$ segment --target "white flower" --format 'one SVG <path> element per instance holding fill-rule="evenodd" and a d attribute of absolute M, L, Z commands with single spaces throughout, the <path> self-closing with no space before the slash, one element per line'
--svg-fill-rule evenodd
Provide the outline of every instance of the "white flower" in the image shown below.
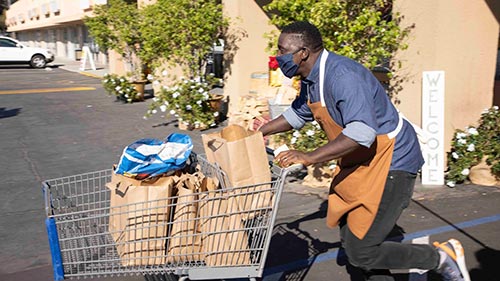
<path fill-rule="evenodd" d="M 128 102 L 131 102 L 133 100 L 131 99 L 127 99 Z"/>
<path fill-rule="evenodd" d="M 165 90 L 168 90 L 169 89 L 168 86 L 164 85 L 161 87 Z"/>
<path fill-rule="evenodd" d="M 453 181 L 449 181 L 445 184 L 450 187 L 455 187 L 455 182 Z"/>
<path fill-rule="evenodd" d="M 214 117 L 218 117 L 219 116 L 219 112 L 215 112 L 213 113 Z"/>
<path fill-rule="evenodd" d="M 495 111 L 499 110 L 499 106 L 495 106 L 497 105 L 493 106 L 493 108 Z"/>
<path fill-rule="evenodd" d="M 196 103 L 201 106 L 202 104 L 202 100 L 198 100 Z"/>
<path fill-rule="evenodd" d="M 198 92 L 202 94 L 206 91 L 202 88 L 199 88 L 198 91 Z"/>
<path fill-rule="evenodd" d="M 306 133 L 307 136 L 313 136 L 315 133 L 315 131 L 313 130 L 308 130 Z"/>
<path fill-rule="evenodd" d="M 472 135 L 478 135 L 478 132 L 476 128 L 472 127 L 471 126 L 468 130 L 468 133 Z"/>
<path fill-rule="evenodd" d="M 466 144 L 467 143 L 465 139 L 459 139 L 458 142 L 460 144 Z"/>
<path fill-rule="evenodd" d="M 167 110 L 167 106 L 165 105 L 161 105 L 160 108 L 161 111 L 164 112 Z"/>
<path fill-rule="evenodd" d="M 160 81 L 156 80 L 153 82 L 153 85 L 159 85 L 160 83 Z"/>
<path fill-rule="evenodd" d="M 164 105 L 168 106 L 170 104 L 168 103 L 170 102 L 166 101 L 165 100 Z"/>
<path fill-rule="evenodd" d="M 120 80 L 120 82 L 124 82 L 125 81 L 122 77 Z"/>
<path fill-rule="evenodd" d="M 163 76 L 167 76 L 168 74 L 169 73 L 165 70 L 163 70 L 162 73 Z"/>
<path fill-rule="evenodd" d="M 318 125 L 318 122 L 315 120 L 310 123 L 315 126 Z"/>
<path fill-rule="evenodd" d="M 487 114 L 489 111 L 488 107 L 487 109 L 486 107 L 482 112 L 482 114 Z"/>
<path fill-rule="evenodd" d="M 458 153 L 454 152 L 453 151 L 452 156 L 454 159 L 458 159 L 459 157 Z"/>
<path fill-rule="evenodd" d="M 153 97 L 153 99 L 151 99 L 155 102 L 158 102 L 159 101 L 158 97 Z"/>
<path fill-rule="evenodd" d="M 177 112 L 174 110 L 170 110 L 170 114 L 173 115 Z"/>
<path fill-rule="evenodd" d="M 459 139 L 465 138 L 467 135 L 465 133 L 459 132 L 458 134 L 457 132 L 456 138 Z"/>
<path fill-rule="evenodd" d="M 467 146 L 467 151 L 471 152 L 475 151 L 475 145 L 473 144 L 469 144 L 468 148 Z"/>
<path fill-rule="evenodd" d="M 295 144 L 297 142 L 297 138 L 296 137 L 292 137 L 291 140 L 291 144 Z"/>
<path fill-rule="evenodd" d="M 293 135 L 293 137 L 299 138 L 301 135 L 299 131 L 294 131 L 292 135 Z"/>
<path fill-rule="evenodd" d="M 190 105 L 186 105 L 186 110 L 192 110 L 192 106 Z"/>
<path fill-rule="evenodd" d="M 156 114 L 157 112 L 156 108 L 155 110 L 154 108 L 152 111 L 153 114 Z"/>
<path fill-rule="evenodd" d="M 172 94 L 172 98 L 174 98 L 174 99 L 178 97 L 179 95 L 180 97 L 180 93 L 179 92 L 175 92 Z"/>
<path fill-rule="evenodd" d="M 466 168 L 462 170 L 461 174 L 465 176 L 469 175 L 470 171 L 468 168 Z"/>
<path fill-rule="evenodd" d="M 117 91 L 120 91 L 122 89 L 120 88 L 122 87 L 119 86 L 115 87 L 116 92 Z"/>
<path fill-rule="evenodd" d="M 102 82 L 107 83 L 108 81 L 108 79 L 106 79 Z"/>
<path fill-rule="evenodd" d="M 124 95 L 126 99 L 127 98 L 130 96 L 127 94 Z"/>
<path fill-rule="evenodd" d="M 152 74 L 148 74 L 147 76 L 147 80 L 151 81 L 152 79 L 153 81 L 154 77 Z"/>

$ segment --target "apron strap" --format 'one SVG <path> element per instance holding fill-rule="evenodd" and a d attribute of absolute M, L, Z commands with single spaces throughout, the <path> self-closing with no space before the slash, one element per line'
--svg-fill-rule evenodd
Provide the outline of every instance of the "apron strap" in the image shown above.
<path fill-rule="evenodd" d="M 323 50 L 320 61 L 319 78 L 319 86 L 320 96 L 321 106 L 323 107 L 327 106 L 326 105 L 324 97 L 324 89 L 323 85 L 325 73 L 325 67 L 327 58 L 329 54 L 327 50 L 326 52 L 326 49 L 323 49 Z"/>
<path fill-rule="evenodd" d="M 402 113 L 398 110 L 398 123 L 396 128 L 392 131 L 387 134 L 388 138 L 391 139 L 395 138 L 401 130 L 403 126 L 403 119 L 405 119 Z"/>

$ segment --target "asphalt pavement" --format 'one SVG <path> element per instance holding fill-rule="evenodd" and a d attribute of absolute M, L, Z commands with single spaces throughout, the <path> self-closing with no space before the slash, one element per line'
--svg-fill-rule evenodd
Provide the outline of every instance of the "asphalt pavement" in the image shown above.
<path fill-rule="evenodd" d="M 99 78 L 108 70 L 100 65 L 97 70 L 81 70 L 78 62 L 56 60 L 48 69 L 36 70 L 21 66 L 8 67 L 0 66 L 0 100 L 1 160 L 4 178 L 0 185 L 0 212 L 0 280 L 52 280 L 51 260 L 44 223 L 45 214 L 41 183 L 45 180 L 107 169 L 117 162 L 124 147 L 137 139 L 146 137 L 162 139 L 173 132 L 179 132 L 175 121 L 159 114 L 147 119 L 143 118 L 151 101 L 152 92 L 149 88 L 145 102 L 125 104 L 106 94 L 101 87 Z M 431 243 L 457 237 L 465 246 L 466 260 L 473 281 L 500 281 L 500 238 L 500 188 L 465 184 L 450 188 L 443 186 L 423 186 L 417 182 L 412 202 L 399 221 L 399 231 L 393 238 L 405 242 Z M 303 186 L 300 173 L 287 181 L 281 202 L 270 248 L 263 280 L 360 280 L 356 271 L 347 271 L 345 257 L 340 249 L 338 230 L 327 228 L 324 220 L 328 189 Z M 436 274 L 431 272 L 421 274 L 407 271 L 395 271 L 397 280 L 440 280 Z M 193 139 L 195 152 L 202 152 L 201 134 L 217 130 L 221 127 L 203 131 L 182 131 Z M 123 277 L 97 277 L 90 280 L 143 280 L 141 276 Z"/>

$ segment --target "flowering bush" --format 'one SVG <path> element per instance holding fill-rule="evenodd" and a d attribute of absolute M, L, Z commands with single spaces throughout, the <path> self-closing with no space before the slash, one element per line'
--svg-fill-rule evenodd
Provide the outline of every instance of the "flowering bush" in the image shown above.
<path fill-rule="evenodd" d="M 447 185 L 453 188 L 456 183 L 460 183 L 466 180 L 470 172 L 470 168 L 479 163 L 484 158 L 486 158 L 486 163 L 491 166 L 491 172 L 498 177 L 500 174 L 500 112 L 498 106 L 494 106 L 484 111 L 481 115 L 478 127 L 468 127 L 463 130 L 456 130 L 452 143 L 451 151 L 448 154 L 448 170 L 446 175 Z"/>
<path fill-rule="evenodd" d="M 312 151 L 320 146 L 325 145 L 328 141 L 326 135 L 317 122 L 314 121 L 306 123 L 304 127 L 299 130 L 293 130 L 288 132 L 277 134 L 273 136 L 275 142 L 280 143 L 284 143 L 292 149 L 301 151 L 308 152 Z"/>
<path fill-rule="evenodd" d="M 213 74 L 209 74 L 204 80 L 198 79 L 188 79 L 182 78 L 172 86 L 163 86 L 153 101 L 146 115 L 147 116 L 157 113 L 158 109 L 162 112 L 169 111 L 170 115 L 174 116 L 180 122 L 188 128 L 193 129 L 202 129 L 208 126 L 212 127 L 216 125 L 216 121 L 219 114 L 218 109 L 210 104 L 212 97 L 208 92 L 216 85 L 222 82 L 220 79 L 215 78 Z"/>
<path fill-rule="evenodd" d="M 313 151 L 319 147 L 324 145 L 328 143 L 328 139 L 325 133 L 317 122 L 314 121 L 306 123 L 300 130 L 294 130 L 278 134 L 272 136 L 274 142 L 278 144 L 285 144 L 291 149 L 307 152 Z M 332 160 L 327 163 L 321 163 L 317 165 L 312 165 L 314 166 L 312 170 L 308 169 L 308 173 L 316 173 L 320 166 L 327 167 L 332 171 L 335 167 L 336 161 Z"/>
<path fill-rule="evenodd" d="M 103 79 L 102 84 L 107 93 L 111 95 L 115 95 L 118 99 L 126 102 L 131 103 L 136 100 L 138 100 L 141 94 L 137 92 L 136 88 L 132 84 L 125 76 L 121 76 L 114 74 L 105 74 Z"/>

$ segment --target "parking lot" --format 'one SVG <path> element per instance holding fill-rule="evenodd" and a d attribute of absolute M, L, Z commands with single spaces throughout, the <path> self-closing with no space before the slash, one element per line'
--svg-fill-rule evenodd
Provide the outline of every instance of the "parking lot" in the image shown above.
<path fill-rule="evenodd" d="M 52 280 L 50 253 L 44 224 L 45 212 L 40 183 L 45 180 L 109 168 L 118 161 L 124 147 L 136 140 L 145 137 L 162 139 L 172 132 L 179 132 L 176 122 L 159 115 L 145 120 L 143 117 L 151 100 L 132 104 L 123 104 L 104 92 L 98 79 L 67 71 L 59 67 L 44 69 L 33 69 L 23 66 L 0 66 L 0 100 L 1 160 L 4 178 L 0 184 L 0 206 L 2 214 L 0 218 L 0 280 Z M 431 187 L 418 185 L 412 202 L 401 218 L 399 225 L 404 233 L 404 241 L 442 241 L 452 237 L 459 239 L 465 245 L 466 259 L 473 281 L 499 281 L 500 241 L 500 189 L 496 187 L 486 187 L 470 185 L 459 185 L 453 189 L 445 187 Z M 324 222 L 327 188 L 311 188 L 301 185 L 300 179 L 292 179 L 285 188 L 271 245 L 264 280 L 358 280 L 354 272 L 351 277 L 346 271 L 345 260 L 340 247 L 337 229 L 328 229 Z M 440 280 L 434 273 L 422 275 L 398 272 L 397 280 Z M 181 131 L 193 138 L 195 152 L 202 152 L 201 134 L 221 128 L 215 128 L 208 131 Z M 97 278 L 94 280 L 142 280 L 142 276 Z"/>

